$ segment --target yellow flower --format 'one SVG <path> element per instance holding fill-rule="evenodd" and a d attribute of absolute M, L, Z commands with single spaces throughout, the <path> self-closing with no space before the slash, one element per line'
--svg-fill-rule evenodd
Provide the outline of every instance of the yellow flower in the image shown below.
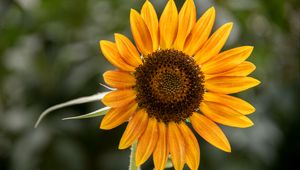
<path fill-rule="evenodd" d="M 226 23 L 217 30 L 210 36 L 215 18 L 215 11 L 213 7 L 209 9 L 196 21 L 196 8 L 193 0 L 187 0 L 184 4 L 179 13 L 173 0 L 169 0 L 159 20 L 155 10 L 150 2 L 146 1 L 140 13 L 133 9 L 130 13 L 130 21 L 132 33 L 136 46 L 126 37 L 120 34 L 115 34 L 115 42 L 100 41 L 100 48 L 106 59 L 119 69 L 105 72 L 103 76 L 106 83 L 116 89 L 105 96 L 101 101 L 107 106 L 111 107 L 103 119 L 100 126 L 101 129 L 112 129 L 127 121 L 129 122 L 119 144 L 119 149 L 127 148 L 137 141 L 136 160 L 136 165 L 140 166 L 153 154 L 155 168 L 159 170 L 163 169 L 170 153 L 174 168 L 178 170 L 182 169 L 185 163 L 192 169 L 198 169 L 200 158 L 200 149 L 196 138 L 186 123 L 190 122 L 197 133 L 208 142 L 220 149 L 227 152 L 231 151 L 230 145 L 225 135 L 216 123 L 234 127 L 245 128 L 253 125 L 252 121 L 246 116 L 254 112 L 255 108 L 244 100 L 228 95 L 246 90 L 259 84 L 258 80 L 247 76 L 256 69 L 252 62 L 244 61 L 250 56 L 253 46 L 244 46 L 220 52 L 226 41 L 232 28 L 233 23 Z"/>

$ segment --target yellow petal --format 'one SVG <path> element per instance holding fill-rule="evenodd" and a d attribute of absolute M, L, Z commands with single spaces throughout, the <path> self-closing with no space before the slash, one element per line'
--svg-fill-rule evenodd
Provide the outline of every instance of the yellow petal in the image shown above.
<path fill-rule="evenodd" d="M 240 92 L 250 88 L 258 85 L 261 82 L 251 77 L 215 77 L 205 81 L 205 86 L 208 91 L 225 94 L 230 94 Z"/>
<path fill-rule="evenodd" d="M 121 71 L 106 71 L 103 75 L 103 76 L 105 83 L 112 87 L 120 89 L 129 88 L 135 85 L 136 80 L 135 79 L 132 75 L 127 72 Z"/>
<path fill-rule="evenodd" d="M 135 68 L 127 64 L 121 57 L 115 44 L 111 42 L 103 40 L 101 41 L 100 42 L 100 48 L 103 54 L 108 61 L 113 65 L 125 71 L 131 71 L 129 72 L 135 71 Z"/>
<path fill-rule="evenodd" d="M 133 9 L 131 9 L 130 16 L 130 21 L 131 29 L 133 36 L 134 39 L 139 50 L 142 54 L 146 55 L 154 51 L 153 50 L 153 49 L 151 36 L 147 26 L 144 21 L 143 19 L 138 12 Z"/>
<path fill-rule="evenodd" d="M 136 165 L 139 166 L 145 162 L 151 155 L 153 151 L 156 146 L 158 138 L 158 124 L 157 120 L 153 118 L 149 118 L 149 121 L 146 129 L 138 141 L 136 153 Z"/>
<path fill-rule="evenodd" d="M 202 115 L 194 112 L 190 118 L 192 125 L 195 130 L 201 137 L 214 146 L 226 152 L 231 152 L 231 148 L 226 136 L 225 135 L 219 126 L 209 119 Z"/>
<path fill-rule="evenodd" d="M 245 101 L 239 98 L 233 96 L 222 94 L 213 93 L 209 92 L 206 92 L 204 95 L 204 101 L 206 101 L 218 103 L 223 105 L 226 106 L 230 107 L 230 108 L 235 110 L 239 112 L 244 115 L 247 115 L 252 113 L 255 112 L 255 108 L 252 105 Z"/>
<path fill-rule="evenodd" d="M 123 134 L 119 144 L 119 149 L 125 149 L 132 145 L 136 139 L 137 140 L 139 138 L 146 128 L 148 123 L 148 115 L 145 110 L 142 109 L 138 111 L 129 122 Z"/>
<path fill-rule="evenodd" d="M 200 158 L 200 150 L 198 142 L 196 138 L 193 133 L 185 123 L 181 123 L 179 126 L 183 137 L 185 140 L 186 146 L 185 151 L 186 149 L 186 162 L 189 167 L 193 170 L 197 170 L 199 166 Z"/>
<path fill-rule="evenodd" d="M 202 46 L 205 43 L 209 36 L 213 26 L 215 19 L 215 11 L 214 7 L 212 7 L 206 11 L 200 18 L 192 30 L 190 35 L 189 35 L 188 39 L 185 44 L 184 51 L 184 53 L 189 54 L 187 55 L 193 56 Z"/>
<path fill-rule="evenodd" d="M 137 107 L 137 103 L 133 102 L 126 107 L 117 108 L 113 108 L 111 109 L 107 112 L 102 120 L 100 127 L 102 129 L 103 129 L 107 130 L 112 129 L 118 126 L 128 120 L 133 114 L 136 111 Z"/>
<path fill-rule="evenodd" d="M 132 66 L 136 68 L 137 67 L 141 64 L 142 64 L 142 61 L 140 55 L 137 50 L 136 48 L 129 39 L 125 36 L 121 34 L 115 34 L 115 39 L 118 50 L 121 55 L 122 59 L 127 63 Z"/>
<path fill-rule="evenodd" d="M 144 4 L 141 11 L 141 15 L 144 20 L 147 26 L 151 36 L 153 45 L 153 51 L 155 51 L 157 50 L 159 45 L 158 28 L 158 20 L 157 15 L 155 9 L 151 3 L 151 2 L 147 0 Z"/>
<path fill-rule="evenodd" d="M 169 0 L 160 18 L 159 24 L 160 36 L 160 48 L 165 49 L 171 48 L 175 39 L 177 34 L 178 24 L 178 13 L 177 8 L 173 0 Z"/>
<path fill-rule="evenodd" d="M 240 64 L 244 61 L 249 57 L 253 50 L 253 47 L 251 46 L 242 46 L 244 47 L 239 47 L 225 51 L 219 54 L 214 58 L 205 63 L 201 66 L 201 71 L 205 72 L 205 74 L 213 74 L 222 73 L 229 70 L 234 68 Z"/>
<path fill-rule="evenodd" d="M 167 161 L 168 157 L 168 153 L 169 153 L 167 145 L 167 127 L 164 122 L 159 122 L 158 125 L 159 135 L 156 147 L 154 150 L 153 155 L 153 159 L 155 167 L 156 170 L 163 170 Z"/>
<path fill-rule="evenodd" d="M 226 23 L 217 30 L 206 42 L 200 50 L 196 53 L 195 58 L 196 62 L 199 64 L 203 64 L 214 56 L 218 54 L 226 42 L 232 28 L 233 24 L 234 23 Z"/>
<path fill-rule="evenodd" d="M 113 91 L 107 94 L 103 97 L 102 101 L 106 106 L 113 107 L 121 107 L 125 106 L 131 102 L 136 98 L 136 92 L 132 89 L 125 89 L 123 90 L 119 90 Z"/>
<path fill-rule="evenodd" d="M 245 61 L 243 62 L 237 66 L 232 69 L 229 70 L 222 73 L 207 75 L 209 74 L 205 74 L 205 79 L 210 79 L 214 77 L 229 76 L 247 76 L 253 72 L 256 68 L 256 66 L 252 63 L 248 61 Z"/>
<path fill-rule="evenodd" d="M 200 108 L 201 112 L 205 114 L 205 116 L 218 123 L 229 126 L 243 128 L 249 127 L 253 125 L 253 123 L 250 119 L 238 112 L 228 107 L 217 103 L 204 101 L 204 102 L 201 103 Z"/>
<path fill-rule="evenodd" d="M 176 39 L 174 43 L 174 48 L 181 51 L 183 50 L 186 39 L 189 34 L 194 26 L 196 21 L 196 8 L 193 0 L 186 0 L 181 9 L 179 13 L 178 26 L 178 30 Z"/>
<path fill-rule="evenodd" d="M 170 122 L 168 125 L 168 144 L 172 160 L 173 165 L 175 169 L 176 170 L 182 170 L 184 166 L 186 153 L 185 148 L 185 142 L 183 137 L 177 124 L 173 122 Z"/>

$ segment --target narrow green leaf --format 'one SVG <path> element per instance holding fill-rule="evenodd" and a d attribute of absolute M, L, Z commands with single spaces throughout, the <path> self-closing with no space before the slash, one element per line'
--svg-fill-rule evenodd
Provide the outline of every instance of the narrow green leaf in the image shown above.
<path fill-rule="evenodd" d="M 112 88 L 104 84 L 100 83 L 99 82 L 100 85 L 107 89 L 112 91 L 115 90 L 116 90 L 116 88 Z"/>
<path fill-rule="evenodd" d="M 101 92 L 103 93 L 98 93 L 90 96 L 82 97 L 75 99 L 62 103 L 55 105 L 51 107 L 50 107 L 43 112 L 42 112 L 37 121 L 35 125 L 35 128 L 37 128 L 40 123 L 46 115 L 47 115 L 51 112 L 55 110 L 56 110 L 70 106 L 75 105 L 86 103 L 87 103 L 100 100 L 109 92 Z"/>
<path fill-rule="evenodd" d="M 82 119 L 91 118 L 105 115 L 106 113 L 110 108 L 111 107 L 105 107 L 100 109 L 99 109 L 90 113 L 85 114 L 83 115 L 71 117 L 64 118 L 61 120 L 67 120 Z"/>
<path fill-rule="evenodd" d="M 136 156 L 135 158 L 137 146 L 137 141 L 136 141 L 132 144 L 131 149 L 130 155 L 129 166 L 129 170 L 141 170 L 141 168 L 137 166 L 136 165 Z"/>

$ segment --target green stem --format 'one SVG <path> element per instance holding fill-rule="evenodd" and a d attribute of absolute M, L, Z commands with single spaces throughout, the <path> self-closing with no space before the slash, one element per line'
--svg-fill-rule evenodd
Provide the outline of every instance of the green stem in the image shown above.
<path fill-rule="evenodd" d="M 140 168 L 136 166 L 135 161 L 136 163 L 135 159 L 135 155 L 137 146 L 137 142 L 134 142 L 131 147 L 130 159 L 129 166 L 129 170 L 140 170 Z"/>

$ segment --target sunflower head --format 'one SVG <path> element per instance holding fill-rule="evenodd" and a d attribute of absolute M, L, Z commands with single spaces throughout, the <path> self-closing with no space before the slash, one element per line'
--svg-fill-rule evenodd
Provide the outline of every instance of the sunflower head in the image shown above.
<path fill-rule="evenodd" d="M 252 126 L 252 122 L 246 115 L 255 111 L 254 107 L 244 100 L 229 95 L 240 92 L 259 84 L 259 80 L 247 76 L 256 69 L 253 64 L 245 60 L 249 57 L 253 49 L 253 46 L 244 46 L 231 49 L 221 52 L 232 28 L 233 23 L 225 23 L 210 36 L 215 18 L 215 8 L 209 8 L 197 21 L 196 16 L 196 8 L 193 0 L 186 0 L 179 13 L 173 0 L 169 0 L 162 14 L 158 19 L 155 9 L 149 1 L 145 2 L 140 13 L 132 8 L 130 12 L 130 23 L 135 45 L 126 37 L 120 34 L 115 34 L 115 42 L 105 41 L 100 41 L 100 48 L 107 60 L 118 69 L 103 73 L 104 79 L 107 84 L 116 89 L 105 96 L 102 102 L 111 108 L 102 120 L 100 128 L 105 129 L 111 129 L 127 121 L 128 125 L 121 139 L 119 149 L 125 149 L 137 141 L 136 162 L 138 166 L 142 164 L 153 154 L 153 158 L 156 169 L 163 169 L 170 153 L 175 169 L 182 169 L 185 163 L 192 169 L 197 169 L 199 165 L 200 149 L 194 134 L 186 124 L 188 119 L 197 133 L 210 143 L 222 150 L 230 152 L 230 145 L 225 135 L 216 123 L 241 128 Z"/>

